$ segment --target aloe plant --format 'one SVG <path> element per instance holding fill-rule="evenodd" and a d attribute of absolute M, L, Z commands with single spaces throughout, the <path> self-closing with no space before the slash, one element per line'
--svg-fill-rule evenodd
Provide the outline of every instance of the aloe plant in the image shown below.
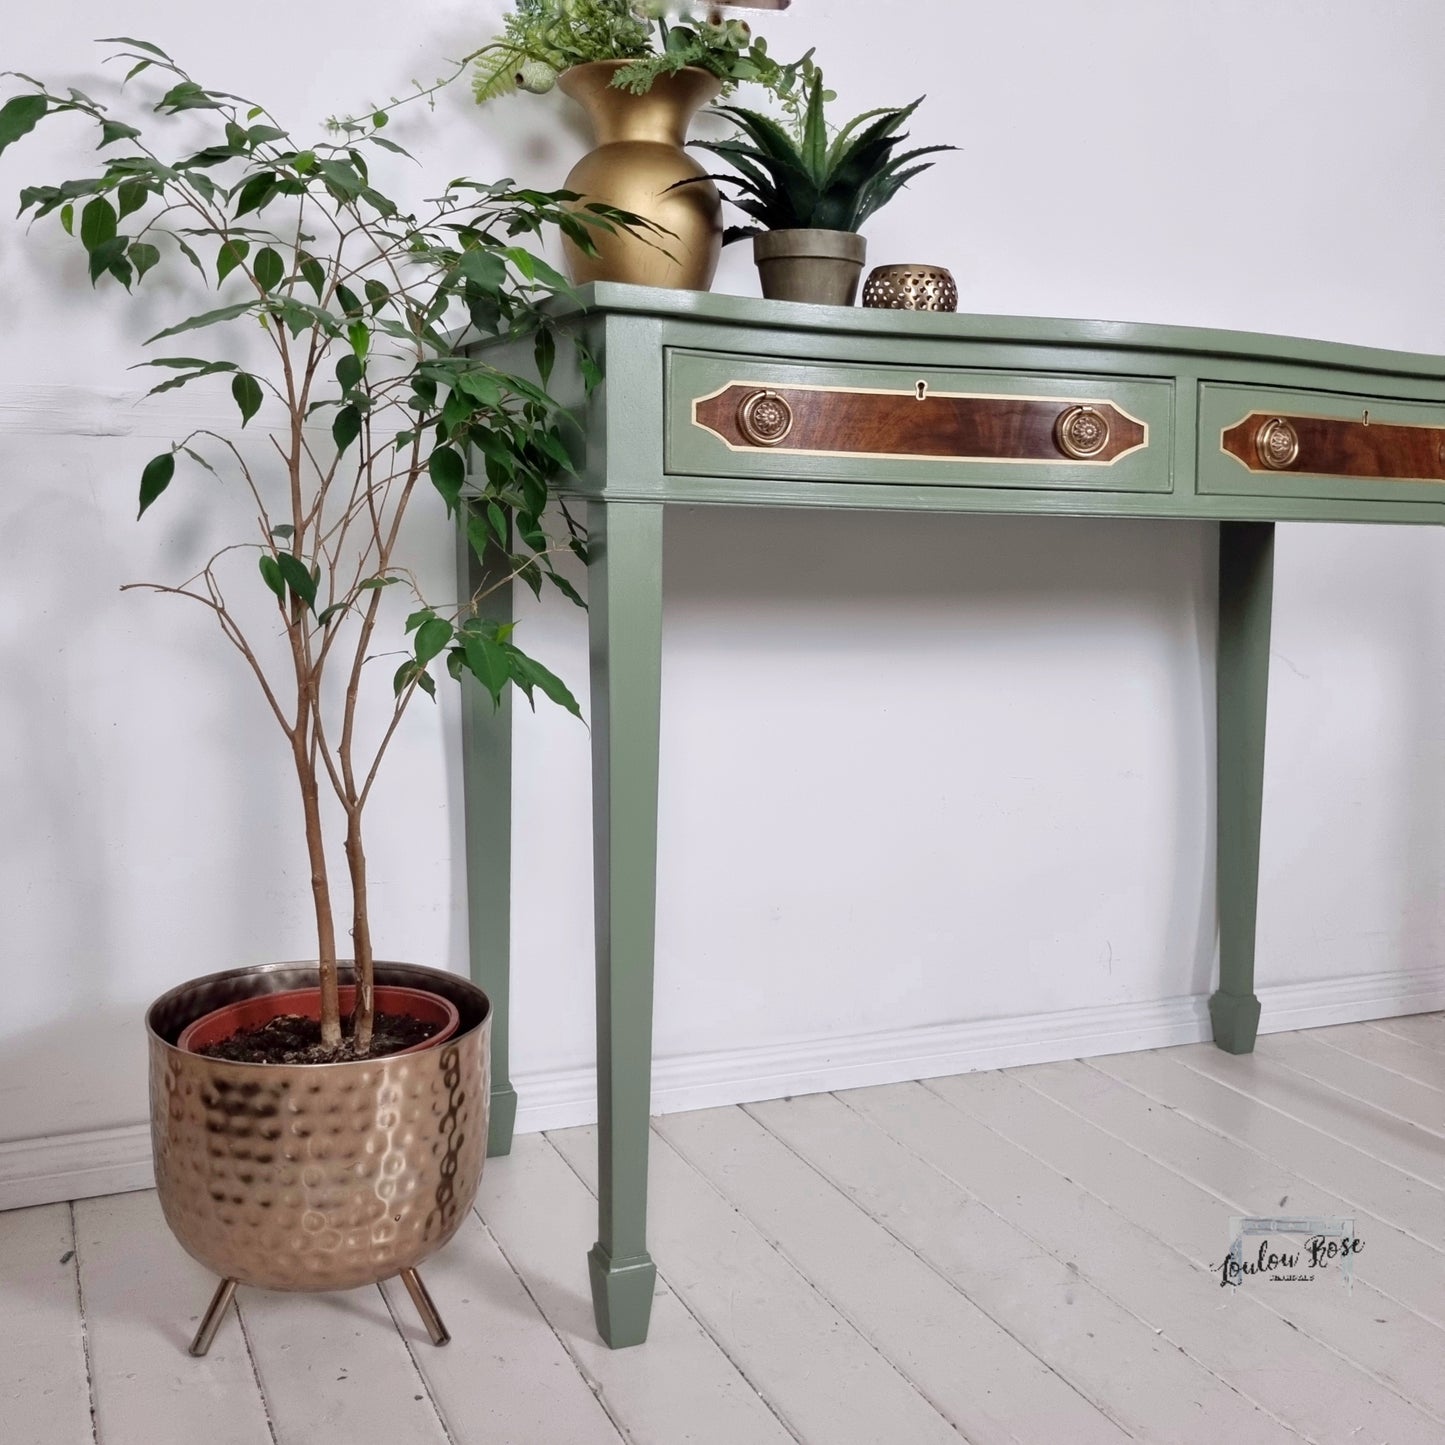
<path fill-rule="evenodd" d="M 909 137 L 900 129 L 926 96 L 900 108 L 880 108 L 863 113 L 844 125 L 830 141 L 824 106 L 832 94 L 824 90 L 822 72 L 814 68 L 809 80 L 806 106 L 797 136 L 771 117 L 736 106 L 718 106 L 714 110 L 736 122 L 742 134 L 720 141 L 692 142 L 729 163 L 735 170 L 707 178 L 734 187 L 733 203 L 761 224 L 727 227 L 724 243 L 767 230 L 815 229 L 855 232 L 910 180 L 929 168 L 934 162 L 915 163 L 924 155 L 956 149 L 948 145 L 932 145 L 899 153 L 896 148 Z"/>

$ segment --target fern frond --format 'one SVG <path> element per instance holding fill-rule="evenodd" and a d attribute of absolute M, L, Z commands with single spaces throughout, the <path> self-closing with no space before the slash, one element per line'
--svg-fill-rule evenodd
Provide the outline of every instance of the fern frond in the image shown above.
<path fill-rule="evenodd" d="M 476 61 L 473 71 L 473 92 L 475 100 L 480 104 L 516 90 L 518 72 L 528 58 L 526 52 L 518 47 L 498 45 Z"/>

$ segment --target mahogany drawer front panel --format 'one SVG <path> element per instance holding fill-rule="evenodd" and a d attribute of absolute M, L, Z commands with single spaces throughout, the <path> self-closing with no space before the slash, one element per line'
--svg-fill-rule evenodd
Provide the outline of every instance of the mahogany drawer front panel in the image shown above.
<path fill-rule="evenodd" d="M 1171 379 L 774 361 L 761 357 L 671 349 L 667 357 L 666 470 L 671 475 L 776 479 L 1168 493 L 1172 488 L 1173 383 Z"/>
<path fill-rule="evenodd" d="M 1445 404 L 1336 392 L 1274 390 L 1203 381 L 1200 385 L 1198 490 L 1215 495 L 1445 503 Z"/>

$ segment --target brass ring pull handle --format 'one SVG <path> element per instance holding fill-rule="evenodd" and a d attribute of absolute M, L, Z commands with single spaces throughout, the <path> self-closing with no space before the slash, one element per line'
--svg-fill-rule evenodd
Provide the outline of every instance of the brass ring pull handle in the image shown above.
<path fill-rule="evenodd" d="M 1273 470 L 1287 469 L 1299 458 L 1300 442 L 1295 428 L 1285 419 L 1277 417 L 1261 423 L 1255 434 L 1255 444 L 1257 455 L 1264 466 Z"/>
<path fill-rule="evenodd" d="M 791 432 L 794 419 L 793 411 L 786 398 L 776 392 L 765 389 L 750 392 L 739 405 L 737 417 L 739 431 L 751 445 L 770 447 L 779 445 Z"/>
<path fill-rule="evenodd" d="M 1110 440 L 1109 420 L 1092 406 L 1078 405 L 1067 409 L 1060 414 L 1055 424 L 1054 437 L 1057 448 L 1072 459 L 1085 460 L 1096 457 L 1106 449 Z"/>

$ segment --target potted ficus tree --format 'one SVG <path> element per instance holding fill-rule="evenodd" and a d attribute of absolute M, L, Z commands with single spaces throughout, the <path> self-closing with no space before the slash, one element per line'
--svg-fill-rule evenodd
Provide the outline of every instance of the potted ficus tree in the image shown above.
<path fill-rule="evenodd" d="M 932 166 L 920 157 L 956 148 L 939 144 L 898 152 L 907 137 L 901 128 L 925 97 L 901 108 L 878 108 L 853 118 L 834 133 L 827 124 L 826 105 L 836 96 L 825 88 L 821 71 L 805 56 L 802 85 L 807 103 L 789 115 L 790 125 L 755 111 L 733 106 L 717 106 L 718 112 L 736 122 L 740 133 L 722 141 L 692 143 L 727 162 L 734 170 L 706 178 L 732 187 L 732 201 L 756 223 L 726 228 L 724 244 L 751 236 L 765 298 L 837 305 L 853 305 L 866 255 L 866 241 L 859 233 L 864 223 L 909 181 Z"/>
<path fill-rule="evenodd" d="M 574 281 L 606 280 L 706 291 L 715 273 L 721 249 L 721 204 L 717 191 L 682 145 L 697 109 L 745 82 L 759 85 L 786 104 L 798 103 L 800 63 L 779 64 L 743 19 L 726 16 L 721 7 L 682 0 L 515 0 L 499 35 L 473 56 L 474 94 L 481 104 L 518 89 L 540 94 L 557 87 L 584 107 L 597 145 L 579 160 L 564 182 L 569 189 L 649 219 L 663 235 L 619 230 L 598 239 L 590 251 L 564 240 L 564 255 Z"/>
<path fill-rule="evenodd" d="M 575 526 L 550 536 L 551 480 L 569 465 L 564 414 L 545 389 L 557 343 L 544 303 L 568 285 L 529 244 L 553 226 L 582 251 L 629 216 L 555 193 L 457 179 L 418 218 L 380 190 L 369 161 L 401 148 L 383 133 L 394 104 L 336 126 L 317 144 L 299 143 L 262 107 L 198 83 L 154 44 L 120 37 L 112 57 L 130 66 L 117 108 L 31 80 L 0 108 L 0 152 L 44 122 L 83 121 L 98 138 L 100 155 L 76 178 L 23 190 L 21 215 L 54 219 L 84 252 L 91 284 L 136 292 L 167 272 L 220 290 L 215 302 L 159 331 L 143 364 L 160 372 L 154 392 L 228 383 L 236 425 L 180 436 L 142 469 L 138 512 L 151 523 L 182 486 L 211 488 L 216 508 L 238 504 L 243 530 L 185 580 L 136 584 L 203 609 L 257 686 L 294 774 L 317 932 L 317 963 L 232 970 L 173 988 L 149 1010 L 153 1136 L 160 1202 L 180 1242 L 224 1280 L 192 1350 L 204 1352 L 238 1281 L 280 1289 L 342 1288 L 401 1273 L 439 1343 L 444 1340 L 414 1267 L 458 1228 L 476 1192 L 486 1143 L 488 1000 L 466 980 L 441 971 L 374 960 L 364 818 L 389 747 L 418 695 L 435 696 L 437 674 L 474 680 L 495 701 L 512 685 L 578 712 L 569 689 L 483 612 L 483 593 L 515 578 L 573 593 L 554 563 L 584 545 Z M 403 546 L 407 519 L 426 506 L 455 521 L 486 566 L 480 593 L 440 603 L 423 598 Z M 495 369 L 456 339 L 465 327 L 484 336 L 532 336 L 541 383 Z M 336 917 L 345 898 L 350 960 L 341 957 Z"/>

